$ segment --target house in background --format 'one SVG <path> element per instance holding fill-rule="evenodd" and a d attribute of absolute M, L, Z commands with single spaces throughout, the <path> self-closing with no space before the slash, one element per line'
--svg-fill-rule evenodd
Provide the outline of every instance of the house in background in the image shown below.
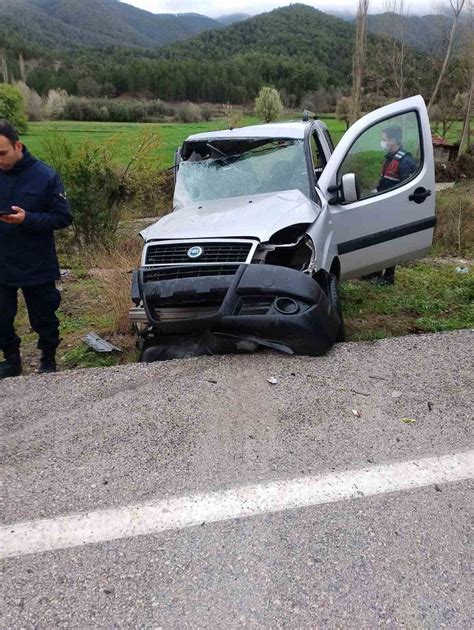
<path fill-rule="evenodd" d="M 436 135 L 432 135 L 432 141 L 434 153 L 434 158 L 436 163 L 443 163 L 452 162 L 456 160 L 458 155 L 459 149 L 459 144 L 452 144 L 440 136 Z"/>

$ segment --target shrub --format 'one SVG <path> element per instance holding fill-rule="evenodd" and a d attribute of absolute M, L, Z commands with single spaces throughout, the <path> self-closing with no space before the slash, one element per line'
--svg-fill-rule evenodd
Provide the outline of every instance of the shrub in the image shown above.
<path fill-rule="evenodd" d="M 120 217 L 120 180 L 113 167 L 112 154 L 108 145 L 95 145 L 87 142 L 75 148 L 61 136 L 44 141 L 44 152 L 46 160 L 60 173 L 67 192 L 73 215 L 73 226 L 74 242 L 81 246 L 93 243 L 109 244 L 115 235 Z"/>
<path fill-rule="evenodd" d="M 437 222 L 434 241 L 436 245 L 441 246 L 445 252 L 453 255 L 471 257 L 474 251 L 474 180 L 469 180 L 456 184 L 453 188 L 437 193 L 436 207 Z"/>
<path fill-rule="evenodd" d="M 177 113 L 178 120 L 184 123 L 190 123 L 197 122 L 201 121 L 202 116 L 200 106 L 191 102 L 188 102 L 181 105 L 178 110 Z"/>
<path fill-rule="evenodd" d="M 16 87 L 6 84 L 0 84 L 0 119 L 5 119 L 9 121 L 15 126 L 19 133 L 26 133 L 28 127 L 27 118 L 25 111 L 25 102 L 21 91 Z"/>
<path fill-rule="evenodd" d="M 44 110 L 47 117 L 53 119 L 57 119 L 61 118 L 66 106 L 68 98 L 68 95 L 66 91 L 61 89 L 53 89 L 49 90 L 44 107 Z"/>
<path fill-rule="evenodd" d="M 346 96 L 340 98 L 337 102 L 336 109 L 336 118 L 344 121 L 346 125 L 346 129 L 350 128 L 349 127 L 350 122 L 351 104 L 352 102 L 350 97 L 344 97 Z"/>
<path fill-rule="evenodd" d="M 42 119 L 43 107 L 42 99 L 36 91 L 28 87 L 24 82 L 21 81 L 17 83 L 17 88 L 21 91 L 25 105 L 26 109 L 27 116 L 30 121 L 39 121 Z"/>
<path fill-rule="evenodd" d="M 98 98 L 91 99 L 83 97 L 71 97 L 67 99 L 64 110 L 61 115 L 61 118 L 67 120 L 90 121 L 131 122 L 158 122 L 163 121 L 165 116 L 173 116 L 175 113 L 175 109 L 159 100 L 144 101 L 127 99 L 120 99 Z"/>
<path fill-rule="evenodd" d="M 267 87 L 263 87 L 260 92 L 255 102 L 255 112 L 257 116 L 267 123 L 275 120 L 282 116 L 283 112 L 283 106 L 278 92 L 273 88 Z"/>
<path fill-rule="evenodd" d="M 207 122 L 211 120 L 212 118 L 212 107 L 208 104 L 204 104 L 202 105 L 201 106 L 201 115 L 203 120 Z"/>
<path fill-rule="evenodd" d="M 241 126 L 243 119 L 243 113 L 241 109 L 237 108 L 232 105 L 227 104 L 223 106 L 224 116 L 226 120 L 226 124 L 228 128 L 232 129 Z"/>

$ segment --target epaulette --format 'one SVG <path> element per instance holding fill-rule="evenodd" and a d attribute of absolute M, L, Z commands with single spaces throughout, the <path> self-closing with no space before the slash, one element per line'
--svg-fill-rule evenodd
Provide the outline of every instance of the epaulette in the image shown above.
<path fill-rule="evenodd" d="M 401 160 L 406 154 L 406 152 L 401 150 L 399 150 L 395 155 L 394 157 L 398 160 Z"/>

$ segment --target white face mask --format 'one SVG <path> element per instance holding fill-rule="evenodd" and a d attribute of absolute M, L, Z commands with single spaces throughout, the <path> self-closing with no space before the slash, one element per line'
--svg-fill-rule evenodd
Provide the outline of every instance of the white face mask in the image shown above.
<path fill-rule="evenodd" d="M 382 141 L 381 140 L 380 145 L 382 149 L 382 150 L 387 151 L 389 148 L 388 143 L 386 141 Z"/>

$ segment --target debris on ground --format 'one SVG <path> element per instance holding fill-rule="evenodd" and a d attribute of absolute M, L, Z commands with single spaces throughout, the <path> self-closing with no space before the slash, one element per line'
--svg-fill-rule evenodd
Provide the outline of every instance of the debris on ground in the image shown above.
<path fill-rule="evenodd" d="M 401 421 L 406 424 L 414 424 L 416 423 L 416 419 L 410 418 L 402 418 Z"/>
<path fill-rule="evenodd" d="M 361 417 L 361 413 L 356 409 L 352 409 L 352 412 L 354 416 L 359 418 Z"/>
<path fill-rule="evenodd" d="M 469 268 L 465 266 L 459 266 L 454 270 L 458 273 L 463 274 L 468 274 L 469 272 Z"/>
<path fill-rule="evenodd" d="M 273 384 L 271 385 L 275 385 L 278 384 L 279 380 L 273 377 L 267 379 L 268 383 Z"/>
<path fill-rule="evenodd" d="M 96 334 L 91 332 L 83 337 L 83 341 L 93 350 L 100 353 L 122 352 L 120 348 L 103 339 Z"/>

